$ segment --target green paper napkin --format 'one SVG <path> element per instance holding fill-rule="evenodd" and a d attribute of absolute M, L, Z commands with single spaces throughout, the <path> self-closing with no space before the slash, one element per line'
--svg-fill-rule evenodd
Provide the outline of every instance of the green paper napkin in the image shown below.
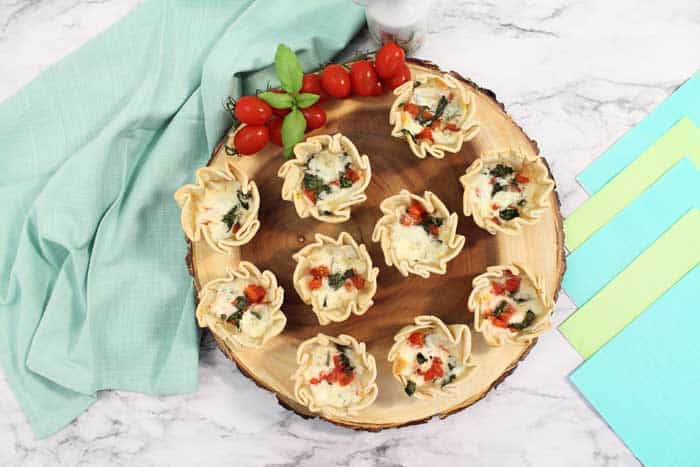
<path fill-rule="evenodd" d="M 123 20 L 36 79 L 0 107 L 0 167 L 4 177 L 0 187 L 0 244 L 4 253 L 0 258 L 0 358 L 6 377 L 37 436 L 44 438 L 67 424 L 94 400 L 96 390 L 120 389 L 159 394 L 180 393 L 197 389 L 198 339 L 193 310 L 193 292 L 184 262 L 186 250 L 173 193 L 180 185 L 193 181 L 194 170 L 207 162 L 210 151 L 232 122 L 222 106 L 226 98 L 275 84 L 271 65 L 278 42 L 284 42 L 300 53 L 304 67 L 318 66 L 339 51 L 364 23 L 363 10 L 347 0 L 315 0 L 219 1 L 147 0 Z"/>
<path fill-rule="evenodd" d="M 666 232 L 619 275 L 562 324 L 559 329 L 582 356 L 586 359 L 605 344 L 687 273 L 700 263 L 700 210 L 693 208 Z"/>
<path fill-rule="evenodd" d="M 608 222 L 627 205 L 649 187 L 683 157 L 688 156 L 696 165 L 700 167 L 700 130 L 687 118 L 683 118 L 666 133 L 659 140 L 595 194 L 585 202 L 565 220 L 564 225 L 566 246 L 571 252 L 577 248 L 596 231 Z"/>

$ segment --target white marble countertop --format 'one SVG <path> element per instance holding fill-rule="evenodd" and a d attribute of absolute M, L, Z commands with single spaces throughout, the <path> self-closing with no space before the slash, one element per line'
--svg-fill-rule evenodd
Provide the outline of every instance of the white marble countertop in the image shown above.
<path fill-rule="evenodd" d="M 201 352 L 200 391 L 193 395 L 156 398 L 133 393 L 105 392 L 76 422 L 48 440 L 36 441 L 0 372 L 0 465 L 198 465 L 223 463 L 234 465 L 321 466 L 477 465 L 482 466 L 635 466 L 638 461 L 568 382 L 567 376 L 582 360 L 557 331 L 547 333 L 513 375 L 477 405 L 441 421 L 378 433 L 352 432 L 321 421 L 307 421 L 279 406 L 272 395 L 256 387 L 206 341 Z M 468 1 L 445 0 L 435 2 L 436 14 L 425 46 L 416 54 L 458 72 L 495 91 L 508 110 L 538 144 L 554 170 L 565 216 L 587 197 L 573 177 L 700 67 L 700 4 L 695 0 L 668 0 L 662 3 L 636 0 L 514 0 Z M 60 59 L 138 5 L 141 0 L 0 0 L 0 100 L 10 96 L 54 61 Z M 562 295 L 555 316 L 558 324 L 572 312 L 572 304 Z M 368 47 L 366 34 L 355 41 L 349 49 Z"/>

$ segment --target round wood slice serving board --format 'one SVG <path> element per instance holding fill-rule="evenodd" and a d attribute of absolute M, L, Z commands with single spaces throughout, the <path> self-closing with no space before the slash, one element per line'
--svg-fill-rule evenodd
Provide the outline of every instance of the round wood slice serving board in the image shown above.
<path fill-rule="evenodd" d="M 508 115 L 493 93 L 452 72 L 475 96 L 476 118 L 481 128 L 476 138 L 464 144 L 460 153 L 437 159 L 430 156 L 422 160 L 413 155 L 405 141 L 390 136 L 389 109 L 395 97 L 391 92 L 379 97 L 355 97 L 323 103 L 329 118 L 325 126 L 308 135 L 340 132 L 351 139 L 361 153 L 369 156 L 372 167 L 372 180 L 366 192 L 368 201 L 352 209 L 352 218 L 344 224 L 329 224 L 298 217 L 292 203 L 281 200 L 282 179 L 276 174 L 284 159 L 278 146 L 270 145 L 253 157 L 227 156 L 224 145 L 232 143 L 233 128 L 215 150 L 208 165 L 221 167 L 228 158 L 257 183 L 261 198 L 259 217 L 262 226 L 253 240 L 228 256 L 217 253 L 203 241 L 192 243 L 188 261 L 197 291 L 208 282 L 225 276 L 227 269 L 244 259 L 275 273 L 285 293 L 282 309 L 288 320 L 285 330 L 260 349 L 233 350 L 214 334 L 218 346 L 243 372 L 260 386 L 274 392 L 281 404 L 305 417 L 316 416 L 294 399 L 292 375 L 296 368 L 296 349 L 301 342 L 321 332 L 328 335 L 349 334 L 365 344 L 377 363 L 379 393 L 375 403 L 355 416 L 326 419 L 340 425 L 373 431 L 425 421 L 435 415 L 443 417 L 473 404 L 510 374 L 535 344 L 489 347 L 478 332 L 473 331 L 473 316 L 466 307 L 472 279 L 486 270 L 487 266 L 517 262 L 526 265 L 534 274 L 543 276 L 547 292 L 555 301 L 565 267 L 560 206 L 556 191 L 552 192 L 550 206 L 536 226 L 525 226 L 520 236 L 491 235 L 462 214 L 463 189 L 458 180 L 470 163 L 482 152 L 517 148 L 533 154 L 538 154 L 538 147 Z M 344 322 L 320 326 L 309 305 L 302 303 L 291 282 L 295 264 L 291 255 L 313 240 L 316 232 L 334 237 L 346 230 L 359 242 L 366 245 L 375 265 L 380 268 L 375 304 L 362 316 L 352 316 Z M 412 275 L 405 279 L 395 268 L 386 266 L 379 244 L 371 241 L 372 229 L 381 215 L 379 204 L 384 198 L 398 193 L 403 188 L 420 195 L 426 190 L 434 192 L 459 218 L 458 233 L 466 236 L 466 244 L 462 252 L 449 263 L 446 275 L 432 275 L 427 279 Z M 400 383 L 393 377 L 387 355 L 397 331 L 421 314 L 437 315 L 447 324 L 468 323 L 472 331 L 474 360 L 477 366 L 470 376 L 458 384 L 453 395 L 427 401 L 408 397 Z M 410 59 L 411 73 L 441 73 L 439 69 L 428 62 Z"/>

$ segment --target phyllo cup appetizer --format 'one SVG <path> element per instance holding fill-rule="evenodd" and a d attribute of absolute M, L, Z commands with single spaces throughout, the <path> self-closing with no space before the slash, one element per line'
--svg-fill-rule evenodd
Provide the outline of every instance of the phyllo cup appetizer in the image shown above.
<path fill-rule="evenodd" d="M 304 303 L 310 304 L 321 325 L 347 320 L 351 314 L 362 315 L 372 306 L 377 287 L 378 268 L 374 267 L 365 245 L 358 245 L 348 232 L 342 232 L 336 239 L 320 234 L 315 234 L 315 242 L 308 245 L 292 256 L 297 263 L 293 275 L 293 282 L 296 290 Z"/>
<path fill-rule="evenodd" d="M 500 265 L 488 267 L 486 272 L 478 276 L 473 280 L 471 293 L 468 300 L 468 307 L 474 314 L 474 326 L 476 331 L 481 332 L 487 343 L 492 346 L 499 346 L 505 343 L 528 343 L 551 327 L 550 318 L 554 308 L 554 302 L 548 297 L 541 276 L 536 279 L 523 267 L 515 265 Z"/>
<path fill-rule="evenodd" d="M 456 233 L 458 218 L 457 213 L 450 213 L 440 199 L 430 191 L 425 191 L 423 198 L 402 189 L 399 194 L 385 199 L 380 206 L 383 215 L 376 224 L 372 236 L 373 241 L 380 242 L 387 265 L 396 267 L 402 275 L 407 276 L 411 273 L 427 278 L 431 273 L 445 274 L 448 262 L 459 254 L 465 243 L 465 237 Z"/>
<path fill-rule="evenodd" d="M 404 327 L 394 337 L 395 342 L 388 353 L 388 359 L 392 364 L 392 373 L 400 382 L 408 396 L 414 396 L 421 399 L 428 399 L 447 394 L 453 390 L 457 382 L 467 377 L 474 365 L 471 361 L 471 336 L 469 328 L 465 324 L 446 325 L 437 316 L 423 315 L 414 319 L 415 324 Z"/>
<path fill-rule="evenodd" d="M 232 162 L 227 161 L 221 170 L 210 167 L 200 167 L 196 173 L 196 183 L 182 186 L 174 193 L 174 198 L 181 207 L 181 225 L 188 239 L 196 242 L 203 238 L 209 246 L 219 253 L 230 253 L 233 248 L 248 243 L 258 231 L 260 224 L 258 217 L 260 198 L 255 181 L 249 181 L 247 175 L 237 169 Z"/>
<path fill-rule="evenodd" d="M 549 197 L 555 185 L 544 162 L 540 157 L 513 150 L 483 154 L 472 163 L 459 180 L 464 187 L 463 208 L 465 216 L 472 216 L 477 225 L 493 234 L 500 232 L 510 235 L 516 235 L 520 232 L 522 224 L 533 224 L 537 222 L 545 209 L 549 206 Z"/>
<path fill-rule="evenodd" d="M 200 327 L 208 327 L 213 333 L 222 338 L 234 348 L 248 347 L 253 348 L 260 348 L 271 338 L 280 334 L 286 325 L 286 317 L 280 309 L 284 296 L 283 288 L 279 287 L 275 275 L 267 270 L 261 273 L 257 267 L 250 262 L 242 261 L 236 268 L 228 271 L 227 277 L 214 280 L 204 285 L 199 294 L 199 303 L 195 314 Z"/>
<path fill-rule="evenodd" d="M 295 158 L 283 164 L 278 171 L 278 176 L 284 178 L 282 189 L 282 199 L 293 202 L 297 213 L 302 219 L 311 216 L 321 221 L 331 223 L 340 223 L 349 220 L 352 206 L 362 203 L 367 199 L 365 192 L 371 178 L 371 168 L 368 155 L 360 155 L 356 147 L 347 137 L 338 133 L 334 135 L 320 135 L 311 137 L 295 145 L 294 150 Z"/>
<path fill-rule="evenodd" d="M 422 74 L 398 87 L 394 92 L 397 96 L 390 110 L 390 124 L 393 125 L 392 136 L 405 139 L 413 153 L 420 158 L 424 158 L 429 154 L 437 158 L 443 158 L 446 152 L 459 153 L 463 143 L 475 137 L 480 127 L 473 119 L 475 104 L 471 94 L 452 76 L 448 74 L 440 75 Z"/>
<path fill-rule="evenodd" d="M 312 412 L 321 412 L 327 415 L 336 416 L 356 415 L 361 410 L 371 405 L 376 398 L 378 391 L 376 380 L 377 371 L 374 357 L 367 352 L 364 343 L 359 343 L 353 337 L 346 335 L 335 337 L 320 334 L 301 343 L 297 351 L 298 368 L 292 377 L 294 381 L 294 393 L 297 400 Z"/>

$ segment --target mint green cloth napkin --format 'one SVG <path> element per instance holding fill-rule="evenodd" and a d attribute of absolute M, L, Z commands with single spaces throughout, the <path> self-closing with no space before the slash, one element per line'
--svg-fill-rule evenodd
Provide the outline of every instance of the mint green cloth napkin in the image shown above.
<path fill-rule="evenodd" d="M 232 123 L 222 105 L 228 95 L 236 97 L 275 82 L 271 65 L 277 43 L 284 42 L 300 54 L 303 66 L 313 68 L 338 52 L 363 24 L 363 12 L 348 0 L 316 0 L 300 2 L 290 0 L 228 1 L 151 0 L 45 73 L 0 106 L 0 200 L 0 248 L 0 357 L 5 375 L 38 438 L 48 436 L 67 424 L 94 402 L 96 390 L 117 389 L 162 394 L 189 392 L 197 388 L 198 336 L 194 316 L 193 288 L 184 263 L 186 248 L 173 193 L 182 184 L 192 181 L 195 169 L 207 162 L 210 151 Z"/>

